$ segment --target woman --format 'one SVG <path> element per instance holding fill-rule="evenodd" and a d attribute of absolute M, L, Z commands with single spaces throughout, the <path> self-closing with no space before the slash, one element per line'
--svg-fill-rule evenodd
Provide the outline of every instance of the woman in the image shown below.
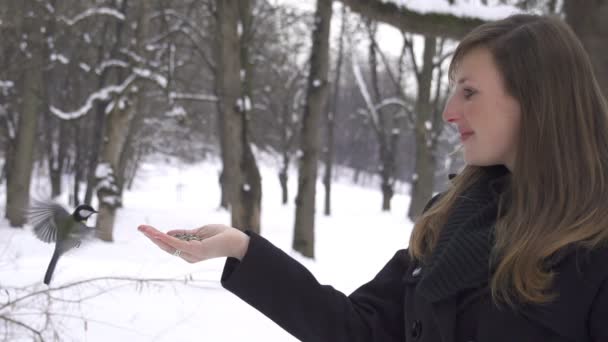
<path fill-rule="evenodd" d="M 449 189 L 431 200 L 422 216 L 416 221 L 408 249 L 398 251 L 374 279 L 347 296 L 327 286 L 321 286 L 305 268 L 258 235 L 222 225 L 209 225 L 197 230 L 162 233 L 149 226 L 140 226 L 140 230 L 167 253 L 179 253 L 188 263 L 228 255 L 221 284 L 303 341 L 425 341 L 429 342 L 512 341 L 608 341 L 608 214 L 608 110 L 583 47 L 570 29 L 557 18 L 528 15 L 517 15 L 480 26 L 465 37 L 456 49 L 450 68 L 453 90 L 443 114 L 444 120 L 457 126 L 460 132 L 466 166 L 462 172 L 453 178 Z M 204 238 L 201 242 L 184 242 L 170 235 L 185 232 L 198 234 Z"/>

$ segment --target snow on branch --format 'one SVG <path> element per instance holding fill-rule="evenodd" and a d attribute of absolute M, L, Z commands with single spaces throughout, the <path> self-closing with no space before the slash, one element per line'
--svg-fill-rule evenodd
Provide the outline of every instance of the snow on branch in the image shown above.
<path fill-rule="evenodd" d="M 155 68 L 159 68 L 161 67 L 160 63 L 159 63 L 155 61 L 150 61 L 143 57 L 139 55 L 135 52 L 128 49 L 122 48 L 124 49 L 120 49 L 120 52 L 131 58 L 134 63 L 140 65 L 148 65 Z"/>
<path fill-rule="evenodd" d="M 367 107 L 367 111 L 371 117 L 372 122 L 374 127 L 378 129 L 378 121 L 379 123 L 378 114 L 376 108 L 373 103 L 371 95 L 370 95 L 364 80 L 359 66 L 356 59 L 353 55 L 353 61 L 352 65 L 354 74 L 357 82 L 358 87 L 363 97 Z"/>
<path fill-rule="evenodd" d="M 108 86 L 97 91 L 90 95 L 87 99 L 84 105 L 80 108 L 74 111 L 70 112 L 65 112 L 53 106 L 50 107 L 51 113 L 64 120 L 70 120 L 77 119 L 87 114 L 91 109 L 95 101 L 99 101 L 106 100 L 110 99 L 113 94 L 118 94 L 123 93 L 128 86 L 136 79 L 136 74 L 131 74 L 121 85 L 114 85 Z"/>
<path fill-rule="evenodd" d="M 82 107 L 74 111 L 69 112 L 65 112 L 53 106 L 50 107 L 51 113 L 64 120 L 70 120 L 77 119 L 87 114 L 92 108 L 95 101 L 109 100 L 114 94 L 121 94 L 129 87 L 131 83 L 137 79 L 147 79 L 155 83 L 160 87 L 164 89 L 168 87 L 168 80 L 162 75 L 154 72 L 148 69 L 136 67 L 132 69 L 133 73 L 119 85 L 111 85 L 96 91 L 89 96 Z M 124 66 L 116 63 L 112 65 Z"/>
<path fill-rule="evenodd" d="M 170 92 L 169 97 L 173 100 L 192 100 L 196 101 L 213 102 L 217 102 L 218 98 L 214 95 L 204 94 L 184 93 Z"/>
<path fill-rule="evenodd" d="M 113 17 L 120 21 L 124 21 L 125 17 L 122 13 L 115 9 L 107 7 L 99 7 L 97 8 L 91 8 L 77 15 L 72 19 L 61 16 L 60 15 L 59 20 L 65 22 L 68 26 L 72 26 L 81 21 L 89 17 L 100 15 L 105 15 Z"/>
<path fill-rule="evenodd" d="M 125 68 L 129 66 L 130 65 L 126 62 L 121 60 L 113 59 L 109 59 L 111 60 L 104 60 L 100 65 L 95 68 L 95 73 L 99 75 L 101 75 L 106 68 L 113 67 L 120 67 Z"/>
<path fill-rule="evenodd" d="M 485 5 L 479 0 L 457 0 L 452 4 L 447 0 L 382 0 L 382 2 L 395 4 L 417 13 L 426 14 L 430 13 L 445 14 L 461 17 L 477 18 L 489 21 L 502 19 L 513 14 L 521 13 L 522 10 L 512 5 L 508 5 L 497 2 L 489 5 Z"/>
<path fill-rule="evenodd" d="M 375 106 L 375 110 L 378 111 L 385 107 L 392 105 L 395 105 L 400 107 L 403 108 L 406 112 L 411 113 L 413 112 L 412 106 L 406 102 L 402 99 L 397 97 L 391 97 L 393 98 L 388 98 L 383 100 L 378 104 Z"/>
<path fill-rule="evenodd" d="M 168 81 L 163 75 L 156 73 L 153 72 L 148 69 L 140 68 L 133 68 L 133 72 L 139 77 L 148 79 L 154 82 L 162 88 L 166 88 L 168 84 Z"/>

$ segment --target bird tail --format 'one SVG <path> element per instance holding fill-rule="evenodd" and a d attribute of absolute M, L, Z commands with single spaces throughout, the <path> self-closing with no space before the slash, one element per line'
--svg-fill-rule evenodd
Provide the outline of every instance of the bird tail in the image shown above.
<path fill-rule="evenodd" d="M 56 265 L 59 258 L 60 254 L 59 250 L 56 248 L 55 249 L 50 262 L 47 268 L 44 279 L 44 284 L 49 285 Z"/>

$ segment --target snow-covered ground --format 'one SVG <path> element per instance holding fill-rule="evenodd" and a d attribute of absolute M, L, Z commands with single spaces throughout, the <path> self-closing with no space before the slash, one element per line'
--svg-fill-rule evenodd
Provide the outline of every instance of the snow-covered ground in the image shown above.
<path fill-rule="evenodd" d="M 219 281 L 224 259 L 216 259 L 196 264 L 188 264 L 161 251 L 136 230 L 137 226 L 144 223 L 166 230 L 177 228 L 193 228 L 209 223 L 229 223 L 229 213 L 218 209 L 219 189 L 216 182 L 220 163 L 211 161 L 186 166 L 173 160 L 157 160 L 144 164 L 132 190 L 124 193 L 124 208 L 118 211 L 114 243 L 94 242 L 66 254 L 60 259 L 52 283 L 53 288 L 89 278 L 108 277 L 171 279 L 176 281 L 140 282 L 129 280 L 102 280 L 52 292 L 52 311 L 59 341 L 168 341 L 296 341 L 292 337 L 264 316 L 221 287 Z M 409 198 L 402 194 L 394 196 L 392 213 L 381 213 L 381 194 L 377 187 L 364 187 L 353 185 L 348 177 L 339 178 L 333 185 L 333 216 L 323 217 L 323 186 L 318 182 L 316 230 L 316 260 L 305 259 L 291 249 L 297 172 L 290 174 L 290 203 L 284 207 L 280 202 L 280 186 L 272 163 L 262 163 L 263 188 L 262 235 L 307 266 L 322 283 L 330 284 L 347 294 L 372 278 L 397 250 L 406 247 L 412 226 L 405 214 Z M 36 239 L 27 226 L 25 230 L 9 229 L 3 218 L 0 222 L 0 305 L 18 295 L 12 288 L 28 286 L 21 295 L 48 288 L 41 282 L 54 247 Z M 36 327 L 43 325 L 46 317 L 40 312 L 46 305 L 47 297 L 33 296 L 13 308 L 0 309 L 0 316 L 8 312 Z M 0 321 L 0 342 L 5 335 L 5 323 Z M 0 211 L 4 213 L 4 193 L 0 193 Z M 33 189 L 44 183 L 46 179 L 36 179 Z M 31 335 L 22 335 L 24 341 L 32 341 Z"/>

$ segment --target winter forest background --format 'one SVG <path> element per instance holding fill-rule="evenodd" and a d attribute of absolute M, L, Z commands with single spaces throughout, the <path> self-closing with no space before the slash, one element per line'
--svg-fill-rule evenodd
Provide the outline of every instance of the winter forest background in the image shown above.
<path fill-rule="evenodd" d="M 285 341 L 293 338 L 218 288 L 221 261 L 197 268 L 170 261 L 132 231 L 142 222 L 167 228 L 192 228 L 215 221 L 257 231 L 303 262 L 319 277 L 348 292 L 373 276 L 396 249 L 406 247 L 411 225 L 433 193 L 445 187 L 447 175 L 462 168 L 456 131 L 440 120 L 448 90 L 447 68 L 458 39 L 478 24 L 522 12 L 559 15 L 575 30 L 590 55 L 602 88 L 608 95 L 608 2 L 583 0 L 6 0 L 0 4 L 0 209 L 4 215 L 0 225 L 0 341 L 35 340 L 194 340 L 235 341 L 245 339 L 229 328 L 232 320 L 247 321 L 249 341 Z M 52 198 L 69 207 L 88 202 L 100 211 L 93 221 L 103 241 L 60 261 L 56 281 L 49 289 L 40 282 L 53 248 L 33 238 L 23 212 L 32 199 Z M 156 329 L 176 315 L 162 310 L 201 294 L 213 293 L 213 310 L 190 303 L 206 323 L 201 336 L 201 321 L 172 325 L 161 333 L 121 335 L 120 324 L 138 331 Z M 335 276 L 338 260 L 358 260 L 364 266 L 343 270 L 341 277 Z M 155 318 L 124 318 L 117 311 L 152 312 Z M 119 299 L 121 309 L 97 306 L 109 302 L 108 295 Z M 188 295 L 166 299 L 166 288 Z M 375 232 L 383 237 L 370 249 Z"/>

